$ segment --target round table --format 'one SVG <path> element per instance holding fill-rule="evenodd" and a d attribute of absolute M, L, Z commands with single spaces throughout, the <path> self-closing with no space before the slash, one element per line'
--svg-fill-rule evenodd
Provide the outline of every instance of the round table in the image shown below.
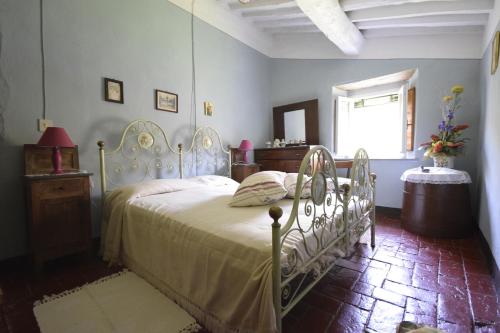
<path fill-rule="evenodd" d="M 429 172 L 423 172 L 420 167 L 406 170 L 400 178 L 405 182 L 404 189 L 402 216 L 403 228 L 413 233 L 420 235 L 439 238 L 458 238 L 470 235 L 473 226 L 469 193 L 469 184 L 471 180 L 467 172 L 446 168 L 428 167 Z"/>

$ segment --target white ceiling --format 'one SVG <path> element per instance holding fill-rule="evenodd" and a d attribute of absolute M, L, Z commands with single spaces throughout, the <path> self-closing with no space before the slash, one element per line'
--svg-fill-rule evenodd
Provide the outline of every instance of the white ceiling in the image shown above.
<path fill-rule="evenodd" d="M 412 42 L 417 43 L 419 48 L 426 49 L 429 58 L 449 57 L 445 49 L 453 49 L 456 58 L 480 57 L 482 53 L 483 35 L 491 13 L 495 6 L 495 0 L 251 0 L 247 3 L 243 3 L 238 0 L 200 0 L 195 3 L 195 15 L 269 56 L 278 57 L 330 58 L 334 57 L 375 58 L 379 57 L 370 53 L 378 47 L 392 48 L 400 53 L 407 49 L 417 48 Z M 362 40 L 361 47 L 349 48 L 349 34 L 359 34 Z M 310 50 L 301 50 L 294 55 L 287 56 L 290 48 L 286 43 L 292 43 L 301 48 L 306 47 Z M 191 0 L 169 0 L 188 10 Z M 399 57 L 394 52 L 384 52 L 382 57 Z M 231 16 L 233 27 L 228 29 L 228 17 Z M 355 35 L 351 42 L 359 42 L 359 37 Z M 324 25 L 330 21 L 331 27 Z M 411 56 L 401 54 L 402 58 Z M 332 13 L 338 9 L 339 13 Z M 458 45 L 449 45 L 453 42 Z M 211 19 L 206 18 L 211 15 Z"/>

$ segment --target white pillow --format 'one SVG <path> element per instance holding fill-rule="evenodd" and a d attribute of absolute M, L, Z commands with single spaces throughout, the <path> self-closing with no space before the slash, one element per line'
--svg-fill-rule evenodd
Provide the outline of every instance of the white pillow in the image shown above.
<path fill-rule="evenodd" d="M 284 181 L 284 185 L 287 191 L 287 198 L 294 198 L 295 196 L 296 187 L 298 175 L 298 173 L 288 173 Z M 301 199 L 308 199 L 311 195 L 311 177 L 304 175 L 302 183 L 303 188 L 301 194 Z M 342 190 L 342 184 L 351 184 L 351 178 L 337 177 L 340 193 Z M 332 180 L 328 178 L 327 181 L 327 191 L 331 192 L 335 191 L 334 184 Z"/>
<path fill-rule="evenodd" d="M 230 203 L 230 206 L 237 207 L 256 206 L 267 205 L 278 201 L 286 197 L 287 191 L 284 186 L 284 180 L 287 173 L 276 171 L 263 171 L 251 175 L 243 180 L 243 181 L 239 186 Z"/>
<path fill-rule="evenodd" d="M 288 173 L 285 178 L 284 183 L 284 185 L 287 191 L 287 197 L 289 198 L 293 198 L 295 197 L 296 187 L 297 183 L 298 173 Z M 311 177 L 304 175 L 302 183 L 302 187 L 301 198 L 305 199 L 310 197 L 311 195 Z"/>

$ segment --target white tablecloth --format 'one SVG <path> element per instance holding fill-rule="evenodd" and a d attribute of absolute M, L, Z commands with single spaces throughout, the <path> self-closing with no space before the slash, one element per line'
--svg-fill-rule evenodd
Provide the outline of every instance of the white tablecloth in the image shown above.
<path fill-rule="evenodd" d="M 401 180 L 414 183 L 446 184 L 458 184 L 471 183 L 471 179 L 468 173 L 464 171 L 456 170 L 447 168 L 433 167 L 428 167 L 425 169 L 429 169 L 429 173 L 423 173 L 419 166 L 418 168 L 409 169 L 404 172 L 401 177 Z"/>

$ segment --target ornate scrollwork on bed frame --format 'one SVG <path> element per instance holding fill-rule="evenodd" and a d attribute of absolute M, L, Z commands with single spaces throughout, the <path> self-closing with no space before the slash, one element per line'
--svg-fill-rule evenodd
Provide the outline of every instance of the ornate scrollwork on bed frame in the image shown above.
<path fill-rule="evenodd" d="M 190 146 L 183 155 L 184 162 L 182 165 L 182 170 L 187 169 L 192 174 L 222 174 L 231 177 L 231 158 L 230 147 L 228 144 L 227 151 L 224 147 L 221 136 L 217 131 L 210 127 L 202 127 L 197 129 L 194 135 Z"/>
<path fill-rule="evenodd" d="M 158 124 L 147 120 L 135 120 L 128 124 L 122 134 L 119 146 L 112 151 L 106 152 L 104 148 L 104 141 L 98 141 L 101 179 L 101 189 L 103 196 L 108 191 L 108 187 L 140 182 L 146 179 L 167 178 L 183 178 L 185 169 L 191 170 L 195 168 L 197 174 L 204 174 L 205 170 L 210 170 L 210 174 L 218 174 L 221 170 L 230 177 L 230 145 L 226 151 L 223 145 L 220 134 L 214 129 L 210 127 L 203 127 L 196 130 L 188 150 L 184 151 L 182 143 L 177 145 L 177 149 L 173 148 L 169 142 L 166 134 Z M 189 162 L 189 154 L 193 158 Z"/>
<path fill-rule="evenodd" d="M 369 160 L 365 150 L 361 149 L 356 153 L 351 173 L 351 184 L 338 185 L 335 162 L 329 151 L 320 145 L 309 151 L 302 161 L 297 181 L 295 197 L 291 214 L 283 226 L 278 222 L 283 213 L 279 207 L 271 207 L 269 213 L 274 221 L 272 225 L 272 249 L 273 299 L 278 329 L 281 333 L 281 320 L 334 265 L 336 258 L 347 255 L 352 248 L 351 240 L 357 239 L 371 227 L 371 246 L 375 247 L 375 175 L 370 173 Z M 300 199 L 306 188 L 311 192 L 310 198 Z M 297 239 L 299 244 L 292 247 L 286 245 L 289 241 L 297 243 Z"/>

